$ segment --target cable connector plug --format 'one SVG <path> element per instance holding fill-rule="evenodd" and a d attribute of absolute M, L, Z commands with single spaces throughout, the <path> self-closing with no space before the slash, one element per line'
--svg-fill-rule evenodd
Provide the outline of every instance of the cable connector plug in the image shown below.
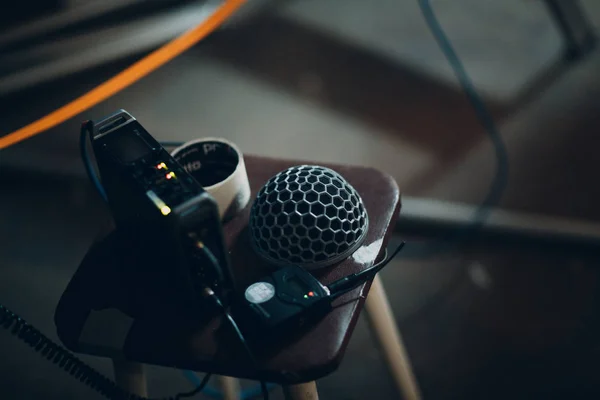
<path fill-rule="evenodd" d="M 390 257 L 387 257 L 387 248 L 385 251 L 385 255 L 384 260 L 363 271 L 346 276 L 328 285 L 327 288 L 331 293 L 330 297 L 332 300 L 348 292 L 376 275 L 381 270 L 401 251 L 405 244 L 403 241 L 395 250 Z"/>

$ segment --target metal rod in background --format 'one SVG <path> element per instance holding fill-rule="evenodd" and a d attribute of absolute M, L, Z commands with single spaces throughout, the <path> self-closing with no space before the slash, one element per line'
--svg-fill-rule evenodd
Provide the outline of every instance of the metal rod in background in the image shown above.
<path fill-rule="evenodd" d="M 498 208 L 493 208 L 479 230 L 481 234 L 507 235 L 526 240 L 542 242 L 555 242 L 567 244 L 583 244 L 600 248 L 600 223 L 596 223 L 572 219 L 505 210 Z M 397 232 L 436 235 L 450 230 L 467 228 L 471 223 L 477 207 L 471 205 L 403 196 L 402 201 L 402 209 L 396 227 Z"/>

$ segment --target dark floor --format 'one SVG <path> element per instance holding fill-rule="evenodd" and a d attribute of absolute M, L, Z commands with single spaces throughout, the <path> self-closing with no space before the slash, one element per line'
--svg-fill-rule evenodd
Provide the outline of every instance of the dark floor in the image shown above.
<path fill-rule="evenodd" d="M 319 24 L 328 12 L 325 0 L 283 10 L 284 18 L 265 17 L 215 37 L 213 41 L 191 51 L 129 89 L 90 111 L 85 117 L 99 117 L 121 107 L 130 110 L 161 139 L 187 139 L 209 135 L 228 137 L 248 153 L 375 166 L 394 175 L 405 194 L 476 203 L 483 197 L 493 171 L 493 155 L 470 108 L 440 60 L 411 5 L 402 18 L 407 28 L 399 33 L 391 27 L 390 2 L 378 9 L 383 19 L 369 19 L 364 36 L 349 39 L 362 2 L 350 2 L 338 22 L 324 27 Z M 588 399 L 600 396 L 598 352 L 600 253 L 574 249 L 481 239 L 456 251 L 418 259 L 399 258 L 381 273 L 425 399 Z M 599 220 L 597 178 L 600 119 L 600 54 L 596 51 L 580 64 L 560 64 L 560 42 L 534 2 L 508 1 L 494 4 L 494 14 L 515 31 L 503 37 L 484 7 L 468 7 L 464 14 L 448 4 L 443 19 L 456 30 L 459 47 L 499 122 L 509 149 L 511 165 L 510 183 L 502 203 L 503 207 L 589 220 Z M 17 311 L 55 339 L 52 317 L 57 300 L 81 258 L 108 215 L 86 181 L 77 154 L 77 118 L 0 155 L 0 211 L 0 302 Z M 0 399 L 66 399 L 99 398 L 14 340 L 0 332 Z M 360 320 L 340 370 L 318 382 L 322 399 L 395 399 L 399 397 L 365 322 Z M 84 91 L 123 66 L 119 64 L 52 83 L 43 88 L 0 99 L 3 132 L 13 129 Z M 152 395 L 171 394 L 188 385 L 177 371 L 151 367 L 150 386 Z M 407 44 L 394 54 L 389 36 L 378 48 L 373 38 L 393 34 L 409 35 L 428 50 L 414 53 Z M 537 78 L 556 65 L 559 73 L 532 92 L 527 90 Z M 493 42 L 495 50 L 478 63 L 482 43 L 474 32 Z M 110 375 L 110 364 L 104 360 L 83 356 L 85 360 Z M 587 5 L 597 11 L 595 1 Z"/>

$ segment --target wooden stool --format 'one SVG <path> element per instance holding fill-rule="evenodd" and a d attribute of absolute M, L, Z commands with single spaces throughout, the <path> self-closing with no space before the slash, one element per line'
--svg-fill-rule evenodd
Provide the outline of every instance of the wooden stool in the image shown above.
<path fill-rule="evenodd" d="M 215 332 L 221 324 L 221 318 L 216 318 L 200 328 L 190 330 L 174 319 L 167 323 L 160 320 L 161 316 L 133 320 L 128 314 L 135 301 L 130 293 L 136 290 L 134 282 L 123 281 L 121 271 L 135 259 L 134 249 L 113 233 L 91 248 L 66 289 L 57 307 L 55 320 L 59 337 L 68 348 L 74 351 L 113 358 L 117 383 L 124 388 L 142 396 L 146 395 L 145 380 L 140 362 L 219 374 L 228 377 L 220 379 L 228 400 L 236 398 L 239 386 L 234 377 L 281 383 L 288 399 L 318 399 L 315 380 L 332 373 L 339 365 L 365 301 L 370 324 L 383 350 L 389 368 L 405 400 L 415 400 L 421 397 L 382 284 L 378 277 L 336 300 L 332 311 L 320 322 L 294 341 L 259 356 L 261 365 L 259 371 L 243 361 L 244 355 L 235 339 L 216 338 Z M 400 208 L 399 190 L 392 177 L 370 168 L 325 165 L 339 172 L 361 195 L 369 216 L 369 231 L 363 246 L 352 256 L 338 264 L 315 272 L 315 276 L 324 284 L 368 268 L 382 256 Z M 265 274 L 267 266 L 251 249 L 247 227 L 250 205 L 223 227 L 236 282 L 249 283 Z M 246 156 L 246 166 L 253 194 L 257 193 L 267 180 L 281 170 L 304 162 Z M 120 323 L 103 323 L 103 313 L 120 313 Z"/>

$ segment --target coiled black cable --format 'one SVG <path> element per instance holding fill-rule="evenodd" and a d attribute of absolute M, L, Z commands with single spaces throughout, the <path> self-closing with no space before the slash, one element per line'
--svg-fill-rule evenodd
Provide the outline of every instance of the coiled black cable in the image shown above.
<path fill-rule="evenodd" d="M 50 361 L 82 383 L 107 398 L 113 400 L 151 400 L 146 398 L 127 392 L 118 387 L 116 383 L 82 361 L 65 348 L 54 342 L 22 318 L 4 306 L 0 304 L 0 326 L 28 345 L 43 357 Z M 209 381 L 211 374 L 206 374 L 200 385 L 191 391 L 155 400 L 176 400 L 193 396 L 201 391 Z"/>

